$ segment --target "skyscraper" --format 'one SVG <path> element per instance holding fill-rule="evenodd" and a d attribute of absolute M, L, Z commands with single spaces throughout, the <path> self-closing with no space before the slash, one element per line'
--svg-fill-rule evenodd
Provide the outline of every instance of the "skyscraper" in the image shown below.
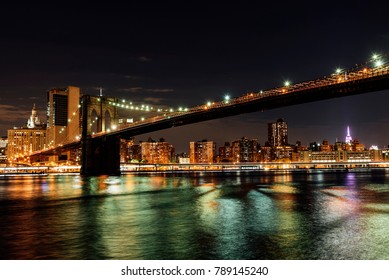
<path fill-rule="evenodd" d="M 80 110 L 79 106 L 80 100 L 80 89 L 77 87 L 70 86 L 61 90 L 57 88 L 50 90 L 47 94 L 47 140 L 46 138 L 47 147 L 55 147 L 55 146 L 76 140 L 80 133 L 79 116 Z"/>
<path fill-rule="evenodd" d="M 287 122 L 282 119 L 278 119 L 276 122 L 272 123 L 268 123 L 268 139 L 269 145 L 274 147 L 281 146 L 287 146 L 288 144 L 288 129 Z"/>
<path fill-rule="evenodd" d="M 347 135 L 345 139 L 345 141 L 347 144 L 351 144 L 352 142 L 352 138 L 350 134 L 350 130 L 348 125 L 347 128 Z"/>

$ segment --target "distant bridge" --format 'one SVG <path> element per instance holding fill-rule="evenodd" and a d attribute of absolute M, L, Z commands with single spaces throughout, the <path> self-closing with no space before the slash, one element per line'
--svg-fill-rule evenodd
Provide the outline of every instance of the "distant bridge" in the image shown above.
<path fill-rule="evenodd" d="M 370 63 L 345 71 L 340 70 L 330 76 L 295 84 L 285 84 L 284 86 L 258 92 L 251 92 L 235 98 L 204 104 L 189 108 L 182 108 L 176 111 L 168 110 L 159 111 L 155 116 L 131 123 L 115 130 L 107 130 L 92 134 L 87 128 L 90 126 L 90 119 L 83 118 L 81 140 L 62 144 L 54 148 L 43 151 L 35 152 L 32 156 L 51 153 L 61 150 L 82 146 L 81 173 L 86 175 L 105 174 L 120 174 L 120 138 L 127 139 L 137 135 L 175 127 L 221 118 L 293 105 L 378 91 L 389 89 L 389 65 L 380 58 L 374 58 Z M 82 115 L 88 116 L 90 100 L 94 97 L 85 94 L 82 98 Z"/>

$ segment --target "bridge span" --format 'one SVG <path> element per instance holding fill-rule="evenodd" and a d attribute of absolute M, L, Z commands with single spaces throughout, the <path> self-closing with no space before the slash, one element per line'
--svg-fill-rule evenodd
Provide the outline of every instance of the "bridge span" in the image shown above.
<path fill-rule="evenodd" d="M 89 175 L 108 174 L 120 174 L 120 138 L 127 139 L 137 135 L 175 127 L 221 118 L 282 107 L 323 100 L 379 91 L 389 89 L 389 64 L 381 63 L 369 68 L 367 64 L 345 71 L 340 71 L 330 76 L 291 85 L 287 84 L 283 86 L 259 92 L 251 92 L 238 97 L 182 109 L 175 112 L 168 111 L 156 116 L 129 124 L 119 129 L 92 134 L 89 134 L 86 128 L 89 123 L 88 118 L 83 118 L 81 141 L 68 142 L 49 150 L 36 152 L 34 156 L 81 145 L 82 149 L 81 164 L 81 174 Z M 82 100 L 82 107 L 83 115 L 86 116 L 88 111 L 88 101 L 89 95 L 83 95 Z"/>

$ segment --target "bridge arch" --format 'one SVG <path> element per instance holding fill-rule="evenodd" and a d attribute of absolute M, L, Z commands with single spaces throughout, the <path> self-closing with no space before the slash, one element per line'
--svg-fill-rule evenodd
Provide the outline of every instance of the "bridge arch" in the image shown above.
<path fill-rule="evenodd" d="M 92 134 L 95 133 L 99 132 L 98 129 L 98 115 L 96 110 L 94 108 L 91 113 L 91 127 L 90 129 Z"/>
<path fill-rule="evenodd" d="M 103 131 L 106 131 L 111 128 L 112 124 L 111 119 L 111 115 L 109 111 L 110 110 L 106 110 L 103 117 Z"/>
<path fill-rule="evenodd" d="M 113 98 L 101 96 L 90 96 L 88 107 L 88 114 L 87 119 L 88 117 L 87 123 L 88 122 L 87 134 L 91 135 L 91 134 L 100 132 L 105 131 L 118 123 L 118 114 L 117 107 L 113 105 L 119 102 L 118 98 Z"/>

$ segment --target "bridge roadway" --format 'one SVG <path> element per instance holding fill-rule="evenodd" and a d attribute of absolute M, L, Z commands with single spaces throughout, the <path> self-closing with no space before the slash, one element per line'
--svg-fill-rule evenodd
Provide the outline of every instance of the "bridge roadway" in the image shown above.
<path fill-rule="evenodd" d="M 252 92 L 232 99 L 201 105 L 175 112 L 166 112 L 162 115 L 129 124 L 125 127 L 112 131 L 106 131 L 87 136 L 89 143 L 95 142 L 93 150 L 100 150 L 109 149 L 109 145 L 118 145 L 118 141 L 114 141 L 110 144 L 106 144 L 112 139 L 129 139 L 134 136 L 179 126 L 248 113 L 322 100 L 378 91 L 389 89 L 389 64 L 385 64 L 374 68 L 364 67 L 360 67 L 318 79 L 258 92 Z M 81 141 L 65 143 L 54 148 L 36 152 L 30 156 L 36 156 L 42 154 L 52 154 L 59 151 L 74 148 L 80 146 Z M 117 161 L 115 171 L 105 171 L 105 167 L 100 168 L 94 164 L 88 169 L 93 171 L 81 172 L 87 174 L 120 173 L 120 165 Z M 119 161 L 117 156 L 115 159 L 99 159 L 83 150 L 84 157 L 91 157 L 88 162 L 96 162 L 109 160 Z M 103 164 L 107 167 L 111 164 Z M 115 153 L 119 150 L 116 147 Z M 88 164 L 82 163 L 83 166 Z"/>
<path fill-rule="evenodd" d="M 169 128 L 201 122 L 214 119 L 261 111 L 287 106 L 353 95 L 389 89 L 389 65 L 378 68 L 365 68 L 352 70 L 347 72 L 315 80 L 253 93 L 248 93 L 244 95 L 233 99 L 216 102 L 209 104 L 201 105 L 177 112 L 170 113 L 136 122 L 125 127 L 111 132 L 103 132 L 93 135 L 92 138 L 97 138 L 109 136 L 117 136 L 128 139 L 134 136 Z"/>

